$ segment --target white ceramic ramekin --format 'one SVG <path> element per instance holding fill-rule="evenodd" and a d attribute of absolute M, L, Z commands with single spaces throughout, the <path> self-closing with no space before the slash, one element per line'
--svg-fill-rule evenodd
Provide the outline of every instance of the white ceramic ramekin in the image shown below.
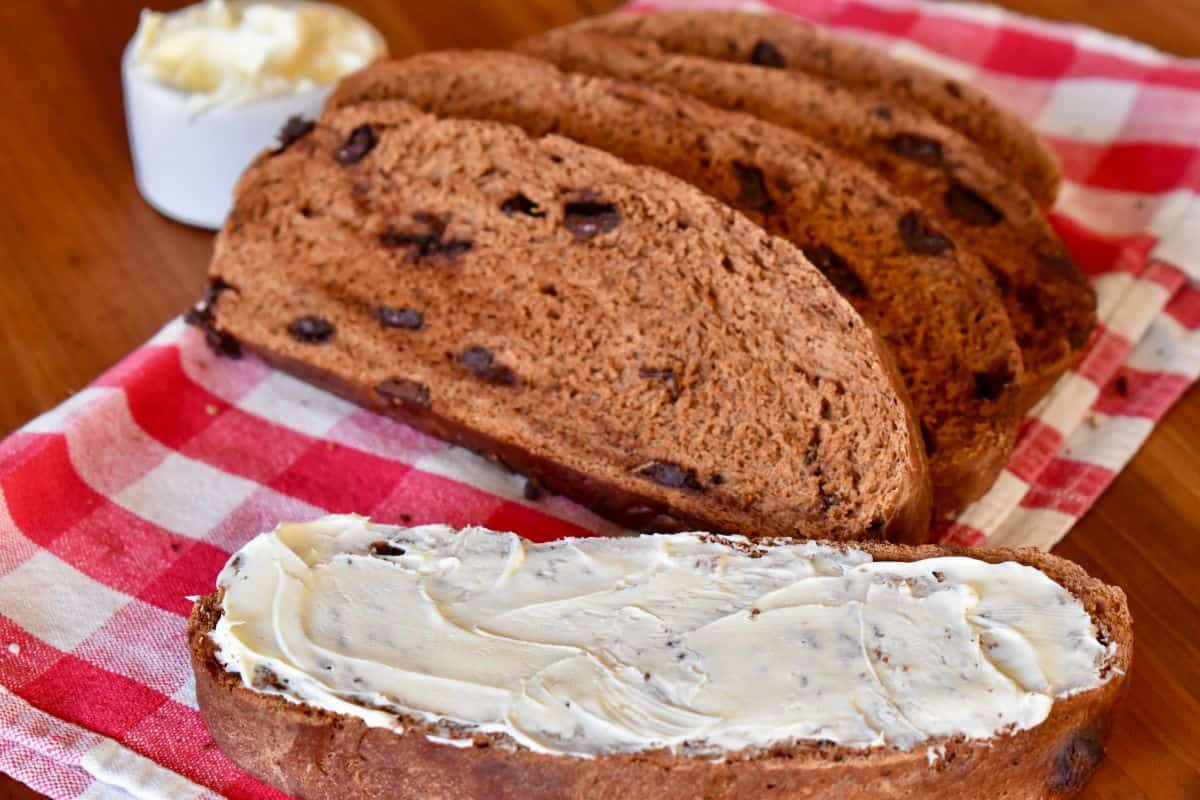
<path fill-rule="evenodd" d="M 137 186 L 144 199 L 159 212 L 177 221 L 210 229 L 220 228 L 231 206 L 233 188 L 242 171 L 261 150 L 272 145 L 278 132 L 290 116 L 316 117 L 333 86 L 322 86 L 294 94 L 265 98 L 232 105 L 218 105 L 197 112 L 188 108 L 188 94 L 150 79 L 136 70 L 133 41 L 129 42 L 122 59 L 122 77 L 128 135 Z"/>

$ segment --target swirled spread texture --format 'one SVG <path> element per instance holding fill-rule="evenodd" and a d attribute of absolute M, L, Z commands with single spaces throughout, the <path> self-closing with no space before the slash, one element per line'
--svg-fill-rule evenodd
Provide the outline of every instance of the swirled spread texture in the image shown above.
<path fill-rule="evenodd" d="M 152 79 L 190 94 L 192 107 L 199 109 L 219 104 L 234 104 L 330 85 L 351 72 L 361 69 L 386 51 L 383 40 L 370 24 L 350 12 L 326 3 L 229 0 L 209 0 L 170 14 L 143 11 L 134 44 L 134 59 L 140 70 Z"/>
<path fill-rule="evenodd" d="M 907 748 L 946 734 L 983 738 L 1041 723 L 1055 699 L 1098 686 L 1111 651 L 1099 641 L 1092 618 L 1068 591 L 1035 568 L 1012 562 L 994 564 L 963 557 L 940 557 L 910 562 L 876 562 L 863 550 L 787 540 L 756 542 L 697 533 L 560 540 L 542 544 L 480 528 L 385 527 L 355 516 L 334 516 L 308 523 L 283 525 L 254 539 L 233 557 L 219 576 L 223 614 L 212 635 L 220 662 L 253 689 L 397 730 L 414 718 L 454 731 L 432 739 L 465 744 L 474 733 L 500 734 L 535 751 L 578 756 L 657 749 L 720 754 L 784 742 L 822 740 L 855 747 L 890 745 Z"/>

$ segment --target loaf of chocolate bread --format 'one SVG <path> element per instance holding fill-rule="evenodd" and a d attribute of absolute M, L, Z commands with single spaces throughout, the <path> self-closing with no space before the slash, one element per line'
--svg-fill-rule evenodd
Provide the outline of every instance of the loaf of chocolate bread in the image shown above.
<path fill-rule="evenodd" d="M 437 118 L 392 101 L 332 111 L 315 124 L 291 124 L 280 148 L 262 155 L 239 182 L 232 212 L 216 243 L 208 303 L 194 315 L 225 353 L 247 348 L 277 365 L 360 403 L 486 455 L 614 519 L 645 530 L 707 529 L 758 535 L 922 540 L 928 531 L 929 488 L 920 435 L 899 380 L 869 327 L 792 244 L 768 235 L 743 216 L 674 178 L 556 136 L 537 137 L 495 122 Z"/>
<path fill-rule="evenodd" d="M 513 53 L 478 51 L 431 53 L 396 62 L 382 62 L 344 81 L 328 103 L 331 109 L 390 98 L 404 100 L 440 116 L 489 119 L 516 124 L 535 136 L 553 132 L 612 153 L 627 161 L 668 171 L 739 210 L 771 232 L 795 243 L 856 308 L 892 350 L 913 401 L 927 447 L 937 513 L 953 512 L 983 494 L 991 485 L 1010 454 L 1019 420 L 1024 379 L 1021 354 L 1002 301 L 983 263 L 949 237 L 920 204 L 901 195 L 869 169 L 797 133 L 742 114 L 719 110 L 680 93 L 616 80 L 564 73 L 549 64 Z"/>
<path fill-rule="evenodd" d="M 922 107 L 876 90 L 853 91 L 806 73 L 668 52 L 651 40 L 580 32 L 564 27 L 522 42 L 519 49 L 571 71 L 616 77 L 671 87 L 718 107 L 742 111 L 810 136 L 839 153 L 867 164 L 904 194 L 919 200 L 954 241 L 984 261 L 1001 291 L 1024 359 L 1025 379 L 1021 388 L 1024 409 L 1033 406 L 1076 360 L 1095 323 L 1095 297 L 1084 275 L 1074 264 L 1030 193 L 1004 169 L 995 167 L 988 151 L 939 121 Z"/>
<path fill-rule="evenodd" d="M 656 42 L 665 50 L 810 74 L 855 91 L 877 91 L 924 108 L 938 120 L 980 145 L 996 164 L 1022 184 L 1043 208 L 1054 204 L 1061 179 L 1058 163 L 1047 144 L 1020 118 L 997 105 L 984 92 L 921 65 L 891 57 L 887 53 L 785 15 L 708 10 L 683 10 L 652 14 L 617 13 L 583 19 L 570 27 L 575 30 L 646 39 Z"/>

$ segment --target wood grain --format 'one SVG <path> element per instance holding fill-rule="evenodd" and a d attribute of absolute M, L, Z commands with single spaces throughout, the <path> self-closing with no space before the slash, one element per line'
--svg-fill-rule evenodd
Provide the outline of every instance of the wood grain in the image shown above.
<path fill-rule="evenodd" d="M 151 211 L 135 192 L 125 138 L 118 69 L 121 50 L 137 24 L 138 0 L 0 2 L 0 121 L 0 187 L 0 271 L 0 436 L 63 400 L 160 328 L 199 295 L 211 245 L 211 235 L 170 222 Z M 1083 796 L 1095 800 L 1200 799 L 1200 505 L 1200 395 L 1194 391 L 1176 407 L 1102 499 L 1057 549 L 1103 579 L 1122 585 L 1129 595 L 1137 626 L 1137 667 L 1104 765 Z M 389 0 L 345 0 L 383 29 L 396 55 L 440 47 L 494 46 L 616 5 L 612 0 L 445 0 L 435 3 Z M 1182 55 L 1200 56 L 1200 0 L 1008 0 L 1003 4 L 1024 12 L 1094 25 Z M 41 796 L 0 775 L 0 800 Z M 159 10 L 183 4 L 155 2 Z"/>

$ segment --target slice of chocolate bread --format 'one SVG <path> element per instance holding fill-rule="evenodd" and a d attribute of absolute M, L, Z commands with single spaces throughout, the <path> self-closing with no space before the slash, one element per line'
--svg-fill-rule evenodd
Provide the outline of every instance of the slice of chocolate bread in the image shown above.
<path fill-rule="evenodd" d="M 1031 407 L 1075 361 L 1095 323 L 1095 297 L 1085 277 L 1074 264 L 1027 190 L 992 166 L 985 151 L 920 108 L 877 91 L 854 92 L 808 74 L 665 52 L 653 41 L 559 29 L 523 42 L 518 48 L 567 70 L 670 86 L 718 107 L 743 111 L 806 134 L 846 155 L 869 165 L 902 192 L 920 200 L 955 241 L 983 259 L 1002 292 L 1023 357 L 1026 374 L 1022 406 Z"/>
<path fill-rule="evenodd" d="M 513 53 L 477 51 L 432 53 L 397 62 L 381 63 L 346 80 L 330 100 L 331 109 L 386 98 L 402 99 L 438 115 L 491 119 L 517 124 L 535 136 L 555 132 L 637 163 L 668 171 L 745 213 L 768 230 L 800 246 L 892 349 L 913 401 L 927 443 L 937 512 L 953 512 L 986 492 L 1004 465 L 1016 436 L 1023 379 L 1021 357 L 1003 303 L 984 266 L 931 223 L 920 204 L 900 196 L 870 170 L 796 133 L 745 115 L 719 110 L 679 93 L 615 80 L 562 73 L 550 64 Z"/>
<path fill-rule="evenodd" d="M 201 316 L 210 330 L 329 390 L 486 455 L 629 526 L 662 530 L 702 527 L 755 535 L 784 531 L 806 537 L 924 539 L 928 528 L 928 481 L 920 439 L 898 383 L 869 328 L 794 247 L 681 182 L 558 137 L 530 138 L 515 127 L 486 122 L 436 119 L 402 103 L 384 103 L 330 112 L 302 137 L 258 159 L 243 176 L 209 272 L 217 290 Z"/>
<path fill-rule="evenodd" d="M 385 526 L 349 515 L 279 526 L 249 541 L 219 573 L 216 592 L 196 601 L 188 634 L 199 711 L 219 748 L 253 775 L 297 797 L 366 800 L 742 800 L 762 798 L 1045 800 L 1076 795 L 1102 760 L 1111 714 L 1128 681 L 1135 644 L 1125 595 L 1068 561 L 1036 550 L 963 550 L 870 543 L 852 546 L 774 539 L 756 542 L 697 533 L 534 542 L 479 528 Z"/>
<path fill-rule="evenodd" d="M 806 22 L 782 15 L 721 11 L 685 10 L 651 14 L 616 13 L 582 20 L 569 29 L 653 40 L 669 51 L 807 73 L 829 79 L 852 90 L 874 90 L 920 106 L 944 124 L 955 129 L 984 148 L 997 165 L 1014 176 L 1043 208 L 1054 204 L 1061 178 L 1057 161 L 1047 145 L 1021 119 L 994 103 L 985 93 L 921 65 L 891 57 L 883 51 L 825 31 Z"/>

